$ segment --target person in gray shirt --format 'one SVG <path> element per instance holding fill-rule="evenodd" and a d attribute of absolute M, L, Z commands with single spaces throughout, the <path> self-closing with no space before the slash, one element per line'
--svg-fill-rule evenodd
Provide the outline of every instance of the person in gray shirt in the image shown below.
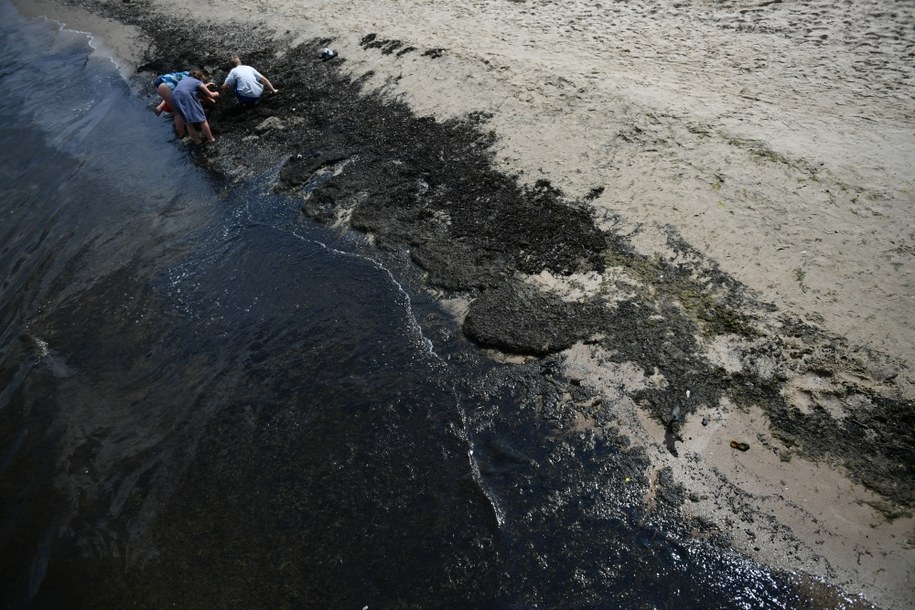
<path fill-rule="evenodd" d="M 260 99 L 266 87 L 271 93 L 279 92 L 272 84 L 267 77 L 263 75 L 253 67 L 242 64 L 241 60 L 237 55 L 230 58 L 230 62 L 233 66 L 222 86 L 223 90 L 233 88 L 239 102 L 244 105 L 255 105 Z"/>

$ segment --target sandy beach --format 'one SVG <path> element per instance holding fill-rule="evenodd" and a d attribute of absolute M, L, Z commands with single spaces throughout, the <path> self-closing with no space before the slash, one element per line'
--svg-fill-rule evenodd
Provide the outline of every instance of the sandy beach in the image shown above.
<path fill-rule="evenodd" d="M 340 54 L 331 65 L 369 94 L 404 104 L 417 116 L 443 123 L 472 119 L 485 134 L 495 169 L 554 204 L 565 204 L 594 220 L 585 232 L 558 211 L 571 242 L 604 236 L 618 246 L 579 256 L 580 264 L 496 266 L 483 282 L 482 266 L 438 265 L 457 230 L 459 211 L 444 206 L 420 238 L 337 199 L 311 216 L 377 234 L 382 247 L 405 248 L 429 275 L 429 287 L 464 325 L 468 335 L 498 358 L 523 362 L 548 354 L 562 354 L 571 384 L 592 388 L 613 411 L 616 426 L 650 457 L 654 474 L 668 468 L 685 493 L 681 515 L 723 533 L 737 550 L 769 566 L 796 573 L 799 583 L 825 582 L 854 597 L 823 598 L 821 606 L 906 608 L 915 596 L 915 536 L 912 426 L 915 421 L 915 78 L 915 4 L 888 0 L 835 3 L 817 0 L 566 2 L 531 0 L 381 1 L 239 0 L 52 3 L 18 0 L 23 13 L 56 17 L 70 27 L 97 33 L 129 75 L 171 54 L 151 25 L 183 23 L 237 34 L 192 59 L 218 69 L 224 50 L 252 51 L 252 41 L 269 40 L 273 46 L 261 58 L 281 92 L 273 103 L 289 134 L 271 146 L 287 145 L 313 106 L 295 104 L 290 92 L 309 83 L 284 83 L 294 49 L 320 41 Z M 568 336 L 522 336 L 498 316 L 550 308 L 571 312 Z M 230 127 L 213 117 L 221 154 L 212 164 L 222 174 L 245 176 L 232 146 L 270 131 L 270 125 Z M 564 405 L 573 431 L 599 429 L 594 403 L 570 400 Z M 286 165 L 285 186 L 338 160 L 330 155 L 319 164 Z M 532 325 L 563 327 L 550 317 L 531 314 Z M 647 346 L 642 352 L 621 346 L 628 336 Z M 337 104 L 315 93 L 311 104 Z M 653 485 L 643 501 L 653 503 Z"/>

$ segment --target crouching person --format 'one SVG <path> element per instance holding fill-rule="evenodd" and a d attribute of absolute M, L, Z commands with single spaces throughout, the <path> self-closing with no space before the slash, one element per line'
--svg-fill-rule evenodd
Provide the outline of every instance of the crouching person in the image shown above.
<path fill-rule="evenodd" d="M 279 92 L 268 79 L 254 68 L 243 64 L 238 56 L 234 56 L 230 58 L 232 68 L 222 86 L 224 90 L 232 88 L 238 100 L 242 105 L 251 106 L 255 104 L 260 100 L 265 88 L 272 93 Z"/>

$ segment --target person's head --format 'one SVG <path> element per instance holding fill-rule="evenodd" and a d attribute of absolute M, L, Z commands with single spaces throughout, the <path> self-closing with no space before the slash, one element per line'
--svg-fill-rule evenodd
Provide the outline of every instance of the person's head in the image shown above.
<path fill-rule="evenodd" d="M 207 78 L 204 71 L 198 69 L 190 70 L 190 76 L 202 82 L 205 82 Z"/>
<path fill-rule="evenodd" d="M 241 65 L 241 60 L 239 56 L 238 55 L 234 55 L 230 57 L 230 63 L 233 68 L 238 66 Z"/>

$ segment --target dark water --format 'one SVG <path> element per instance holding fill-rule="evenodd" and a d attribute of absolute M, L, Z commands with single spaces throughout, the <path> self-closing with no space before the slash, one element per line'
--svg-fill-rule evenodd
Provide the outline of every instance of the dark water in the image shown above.
<path fill-rule="evenodd" d="M 0 172 L 0 589 L 6 607 L 633 607 L 792 607 L 797 600 L 783 579 L 729 552 L 679 532 L 643 508 L 646 460 L 619 440 L 592 433 L 564 436 L 541 414 L 559 399 L 539 362 L 517 368 L 494 364 L 481 357 L 414 282 L 409 267 L 381 258 L 357 235 L 338 233 L 302 220 L 294 202 L 271 193 L 271 174 L 230 187 L 200 170 L 108 58 L 93 53 L 86 36 L 40 20 L 26 21 L 2 3 Z"/>

